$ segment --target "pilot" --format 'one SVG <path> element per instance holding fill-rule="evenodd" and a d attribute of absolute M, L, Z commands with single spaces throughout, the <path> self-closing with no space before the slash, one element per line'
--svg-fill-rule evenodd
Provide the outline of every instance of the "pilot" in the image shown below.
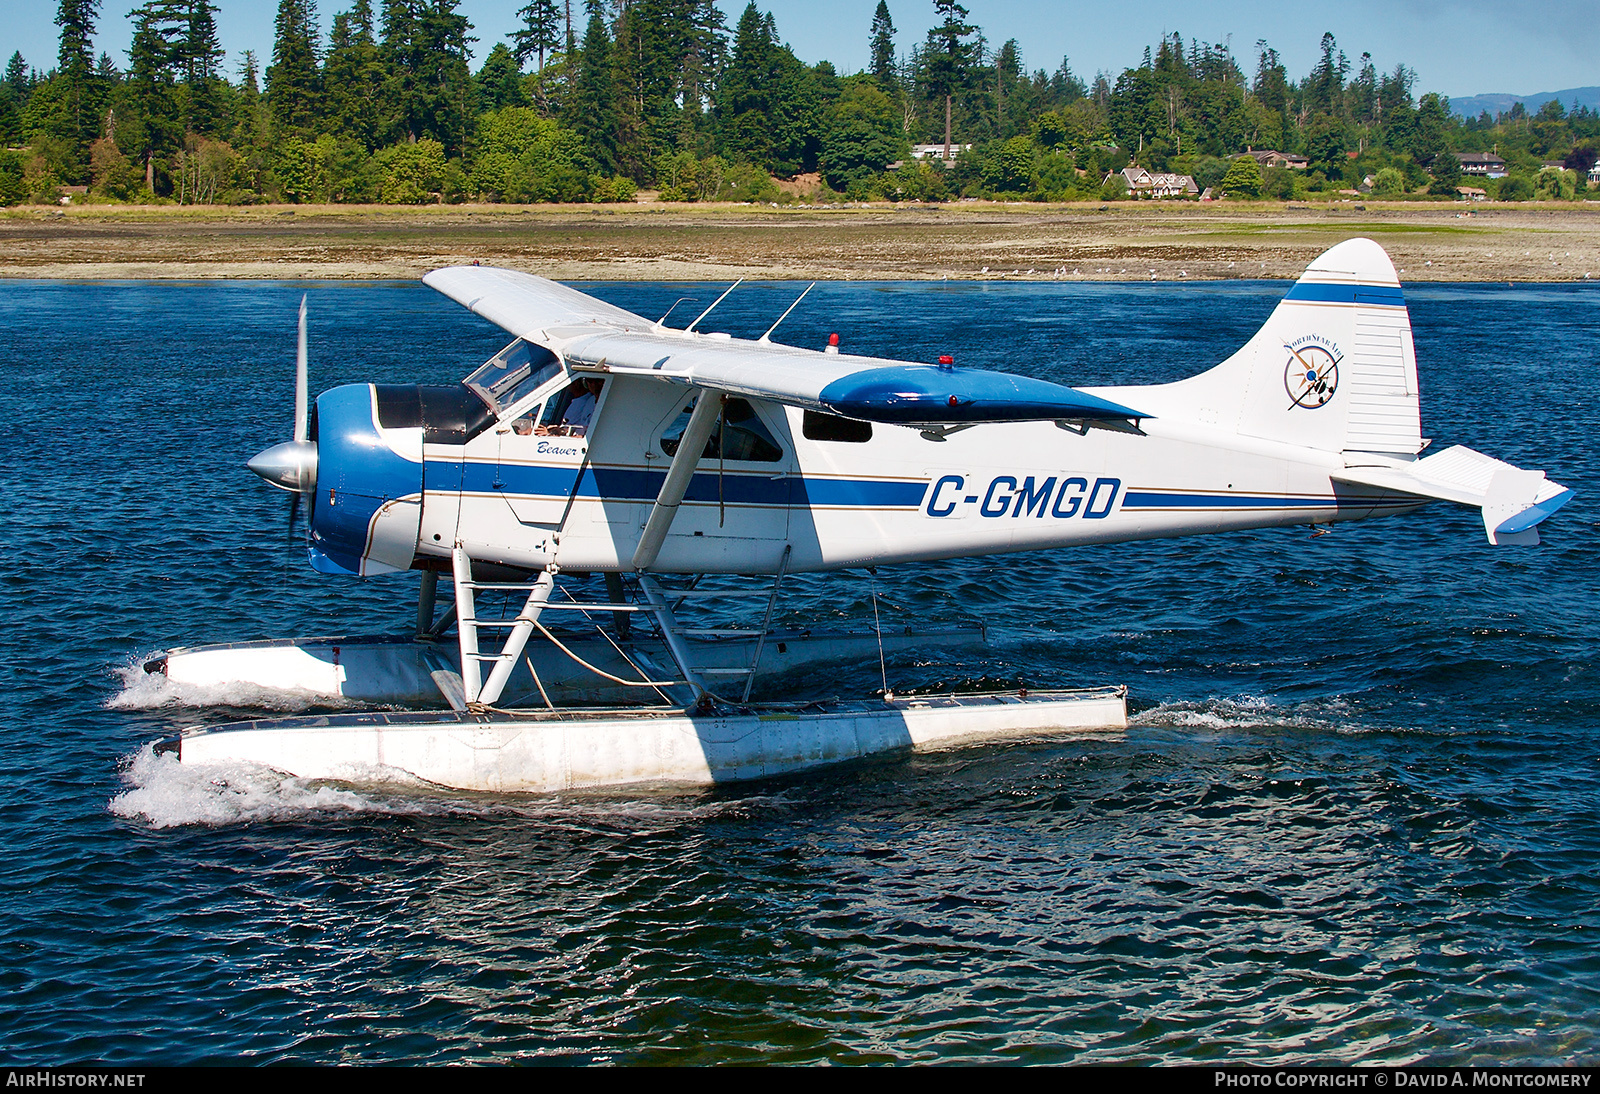
<path fill-rule="evenodd" d="M 567 393 L 570 400 L 564 410 L 560 424 L 553 426 L 540 426 L 534 431 L 540 435 L 580 437 L 585 435 L 597 404 L 598 397 L 603 387 L 603 380 L 591 377 L 574 380 Z"/>

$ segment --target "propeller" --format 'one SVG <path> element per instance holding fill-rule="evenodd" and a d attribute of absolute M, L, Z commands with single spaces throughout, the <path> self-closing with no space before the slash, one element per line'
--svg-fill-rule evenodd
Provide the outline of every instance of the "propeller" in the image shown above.
<path fill-rule="evenodd" d="M 290 527 L 292 532 L 299 505 L 300 496 L 315 490 L 317 471 L 317 444 L 309 439 L 308 399 L 307 302 L 303 295 L 299 311 L 293 440 L 275 445 L 256 455 L 247 462 L 247 468 L 276 487 L 293 493 L 290 512 Z"/>

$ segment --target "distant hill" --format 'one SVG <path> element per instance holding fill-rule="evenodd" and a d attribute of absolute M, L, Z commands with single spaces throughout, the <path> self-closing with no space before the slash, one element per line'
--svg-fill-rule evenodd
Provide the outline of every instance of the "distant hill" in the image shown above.
<path fill-rule="evenodd" d="M 1451 99 L 1450 106 L 1453 113 L 1466 118 L 1475 118 L 1485 110 L 1493 117 L 1512 108 L 1513 104 L 1521 102 L 1529 113 L 1533 113 L 1550 100 L 1558 99 L 1569 111 L 1575 103 L 1592 109 L 1600 109 L 1600 87 L 1591 86 L 1522 96 L 1507 94 L 1485 94 Z"/>

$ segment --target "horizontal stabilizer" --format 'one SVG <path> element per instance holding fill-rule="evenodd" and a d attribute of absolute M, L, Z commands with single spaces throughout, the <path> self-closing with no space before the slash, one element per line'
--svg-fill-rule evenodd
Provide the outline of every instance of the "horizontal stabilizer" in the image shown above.
<path fill-rule="evenodd" d="M 1481 509 L 1488 541 L 1496 545 L 1536 545 L 1539 541 L 1536 526 L 1568 502 L 1574 491 L 1546 479 L 1543 471 L 1521 469 L 1460 445 L 1410 463 L 1355 453 L 1347 454 L 1348 467 L 1331 477 L 1337 482 L 1366 486 L 1454 502 Z"/>

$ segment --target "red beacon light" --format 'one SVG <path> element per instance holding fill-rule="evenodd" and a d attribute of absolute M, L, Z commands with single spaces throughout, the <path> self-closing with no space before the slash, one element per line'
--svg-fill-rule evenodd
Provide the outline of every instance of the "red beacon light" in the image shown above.
<path fill-rule="evenodd" d="M 824 352 L 830 354 L 835 354 L 839 353 L 839 347 L 840 339 L 838 333 L 834 332 L 829 334 L 827 345 Z"/>
<path fill-rule="evenodd" d="M 938 358 L 939 369 L 947 371 L 953 370 L 954 364 L 953 356 L 949 355 L 940 355 Z"/>

